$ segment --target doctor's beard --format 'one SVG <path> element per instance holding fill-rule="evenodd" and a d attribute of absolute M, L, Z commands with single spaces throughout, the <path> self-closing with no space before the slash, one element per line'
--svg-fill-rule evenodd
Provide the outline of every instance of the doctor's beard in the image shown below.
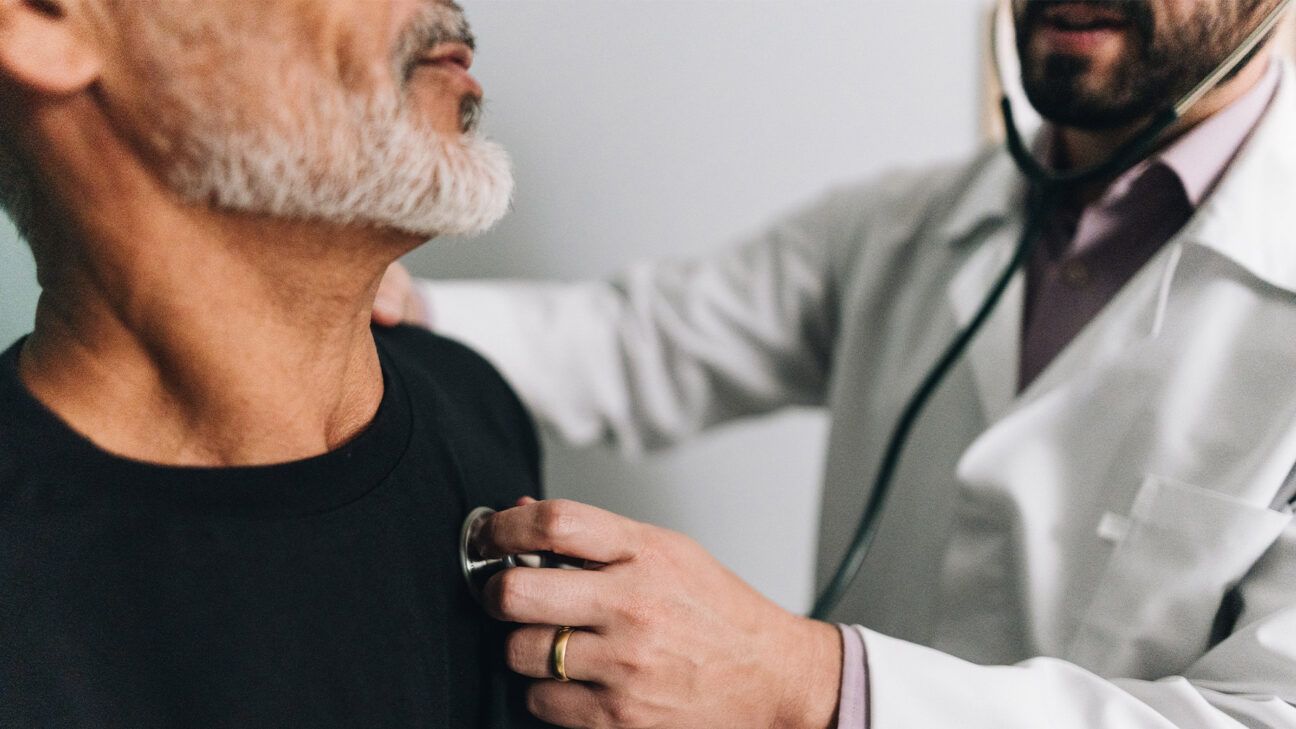
<path fill-rule="evenodd" d="M 166 185 L 186 200 L 225 210 L 281 218 L 388 229 L 425 237 L 478 234 L 494 226 L 509 210 L 514 183 L 510 159 L 501 146 L 480 134 L 481 99 L 467 96 L 460 100 L 460 135 L 436 132 L 410 103 L 410 70 L 417 55 L 443 41 L 472 41 L 460 10 L 430 3 L 405 29 L 394 51 L 391 66 L 396 93 L 373 88 L 354 88 L 328 77 L 305 58 L 282 58 L 278 69 L 249 68 L 237 62 L 248 44 L 274 42 L 265 38 L 225 37 L 225 73 L 196 75 L 181 65 L 166 63 L 184 50 L 168 47 L 166 28 L 157 28 L 151 39 L 161 84 L 157 105 L 164 120 L 151 139 L 162 141 L 155 157 Z"/>
<path fill-rule="evenodd" d="M 1017 0 L 1017 46 L 1022 63 L 1023 83 L 1029 100 L 1043 117 L 1059 125 L 1095 131 L 1127 127 L 1158 113 L 1183 97 L 1220 65 L 1275 5 L 1277 0 L 1192 0 L 1182 17 L 1171 17 L 1162 4 L 1143 0 Z M 1032 40 L 1044 25 L 1048 7 L 1064 3 L 1068 5 L 1090 5 L 1120 12 L 1127 24 L 1125 54 L 1106 72 L 1095 69 L 1091 58 L 1055 52 L 1043 55 L 1032 52 Z"/>

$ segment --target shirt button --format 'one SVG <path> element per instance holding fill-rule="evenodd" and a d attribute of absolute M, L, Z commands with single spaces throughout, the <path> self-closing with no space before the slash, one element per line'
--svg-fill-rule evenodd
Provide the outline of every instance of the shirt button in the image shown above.
<path fill-rule="evenodd" d="M 1091 281 L 1092 276 L 1088 266 L 1084 262 L 1072 260 L 1064 263 L 1060 271 L 1062 280 L 1070 287 L 1079 289 L 1088 286 Z"/>

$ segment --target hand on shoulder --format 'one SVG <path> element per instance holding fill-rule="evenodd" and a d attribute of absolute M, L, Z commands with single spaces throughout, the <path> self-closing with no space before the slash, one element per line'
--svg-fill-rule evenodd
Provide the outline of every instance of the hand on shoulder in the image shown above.
<path fill-rule="evenodd" d="M 374 302 L 372 320 L 378 325 L 388 327 L 396 326 L 403 323 L 430 329 L 431 318 L 426 301 L 419 291 L 407 269 L 398 261 L 389 266 L 381 282 Z"/>

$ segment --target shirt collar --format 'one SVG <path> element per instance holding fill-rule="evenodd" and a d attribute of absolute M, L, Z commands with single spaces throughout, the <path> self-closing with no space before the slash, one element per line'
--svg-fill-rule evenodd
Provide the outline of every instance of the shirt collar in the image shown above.
<path fill-rule="evenodd" d="M 1204 198 L 1179 238 L 1185 242 L 1208 248 L 1229 259 L 1271 285 L 1296 294 L 1296 251 L 1291 232 L 1296 229 L 1296 205 L 1291 204 L 1296 183 L 1296 69 L 1290 61 L 1280 61 L 1276 91 L 1258 123 L 1225 165 L 1222 176 Z M 1002 143 L 986 147 L 973 165 L 950 181 L 941 209 L 947 210 L 934 232 L 954 245 L 981 239 L 977 232 L 1007 224 L 1020 224 L 1027 186 Z"/>
<path fill-rule="evenodd" d="M 1107 208 L 1123 200 L 1137 181 L 1154 167 L 1162 166 L 1172 172 L 1180 184 L 1191 208 L 1196 209 L 1216 185 L 1263 116 L 1278 89 L 1281 78 L 1281 63 L 1273 60 L 1261 81 L 1230 105 L 1192 128 L 1152 157 L 1132 167 L 1108 185 L 1101 198 L 1092 204 Z M 1060 159 L 1056 126 L 1046 126 L 1037 137 L 1035 148 L 1037 154 L 1056 160 Z"/>
<path fill-rule="evenodd" d="M 1296 229 L 1296 206 L 1292 203 L 1296 189 L 1296 74 L 1290 61 L 1284 61 L 1278 90 L 1266 113 L 1228 168 L 1216 187 L 1205 200 L 1183 234 L 1183 240 L 1208 248 L 1229 259 L 1263 281 L 1291 293 L 1296 293 L 1296 251 L 1292 231 Z"/>
<path fill-rule="evenodd" d="M 1197 208 L 1219 181 L 1236 155 L 1264 115 L 1276 93 L 1281 77 L 1281 65 L 1275 60 L 1259 83 L 1235 102 L 1190 130 L 1170 145 L 1158 156 L 1158 160 L 1176 174 L 1192 207 Z"/>

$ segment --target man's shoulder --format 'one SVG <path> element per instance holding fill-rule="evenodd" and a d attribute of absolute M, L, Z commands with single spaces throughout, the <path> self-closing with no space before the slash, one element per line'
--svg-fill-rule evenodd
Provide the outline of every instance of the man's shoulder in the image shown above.
<path fill-rule="evenodd" d="M 885 238 L 889 232 L 903 239 L 915 229 L 958 211 L 971 215 L 979 207 L 998 207 L 1000 198 L 1011 197 L 1013 191 L 1005 183 L 1018 180 L 1011 161 L 1001 145 L 986 145 L 972 155 L 922 166 L 895 168 L 835 187 L 819 200 L 809 212 L 810 218 L 830 227 L 844 240 L 853 245 L 868 241 L 876 245 L 879 237 Z"/>
<path fill-rule="evenodd" d="M 481 355 L 463 343 L 429 331 L 424 328 L 406 325 L 393 327 L 374 328 L 374 336 L 382 352 L 396 361 L 403 371 L 411 368 L 425 373 L 450 377 L 480 385 L 500 385 L 504 382 L 496 369 Z"/>
<path fill-rule="evenodd" d="M 512 388 L 494 366 L 481 355 L 461 342 L 413 326 L 399 326 L 391 328 L 374 328 L 375 338 L 382 353 L 398 371 L 417 407 L 424 407 L 423 399 L 436 399 L 444 409 L 440 416 L 456 431 L 491 434 L 508 442 L 502 445 L 523 449 L 530 460 L 538 463 L 539 449 L 533 420 Z"/>
<path fill-rule="evenodd" d="M 511 387 L 495 367 L 479 353 L 461 342 L 431 332 L 423 328 L 403 325 L 391 328 L 375 329 L 375 338 L 382 352 L 407 380 L 414 380 L 410 385 L 417 385 L 420 381 L 433 383 L 441 394 L 461 405 L 478 409 L 487 405 L 492 409 L 521 410 L 521 405 Z"/>
<path fill-rule="evenodd" d="M 987 192 L 996 197 L 1007 193 L 1006 188 L 1019 181 L 1018 173 L 1002 144 L 985 144 L 973 154 L 946 161 L 893 170 L 843 189 L 843 194 L 856 198 L 867 197 L 875 208 L 890 212 L 905 211 L 924 216 L 931 214 L 933 204 L 947 208 L 965 200 L 970 196 L 980 196 Z"/>
<path fill-rule="evenodd" d="M 17 366 L 18 352 L 23 344 L 21 340 L 0 353 L 0 483 L 6 483 L 17 466 L 18 458 L 25 448 L 30 449 L 32 425 L 29 421 L 34 402 L 27 394 L 19 378 Z"/>
<path fill-rule="evenodd" d="M 408 392 L 412 408 L 431 417 L 426 424 L 452 443 L 461 467 L 478 483 L 482 495 L 498 495 L 501 489 L 508 491 L 508 499 L 494 499 L 504 506 L 523 494 L 539 496 L 541 448 L 533 420 L 512 389 L 489 362 L 466 345 L 420 328 L 402 326 L 388 329 L 375 329 L 376 341 L 389 366 L 395 369 Z"/>
<path fill-rule="evenodd" d="M 1002 145 L 987 145 L 969 157 L 916 167 L 892 169 L 861 180 L 837 186 L 793 221 L 814 240 L 821 241 L 829 252 L 832 270 L 842 277 L 853 277 L 904 265 L 897 257 L 913 257 L 979 226 L 982 220 L 1001 217 L 1012 210 L 1012 202 L 1020 190 L 1020 179 Z M 841 286 L 851 288 L 844 280 Z"/>

